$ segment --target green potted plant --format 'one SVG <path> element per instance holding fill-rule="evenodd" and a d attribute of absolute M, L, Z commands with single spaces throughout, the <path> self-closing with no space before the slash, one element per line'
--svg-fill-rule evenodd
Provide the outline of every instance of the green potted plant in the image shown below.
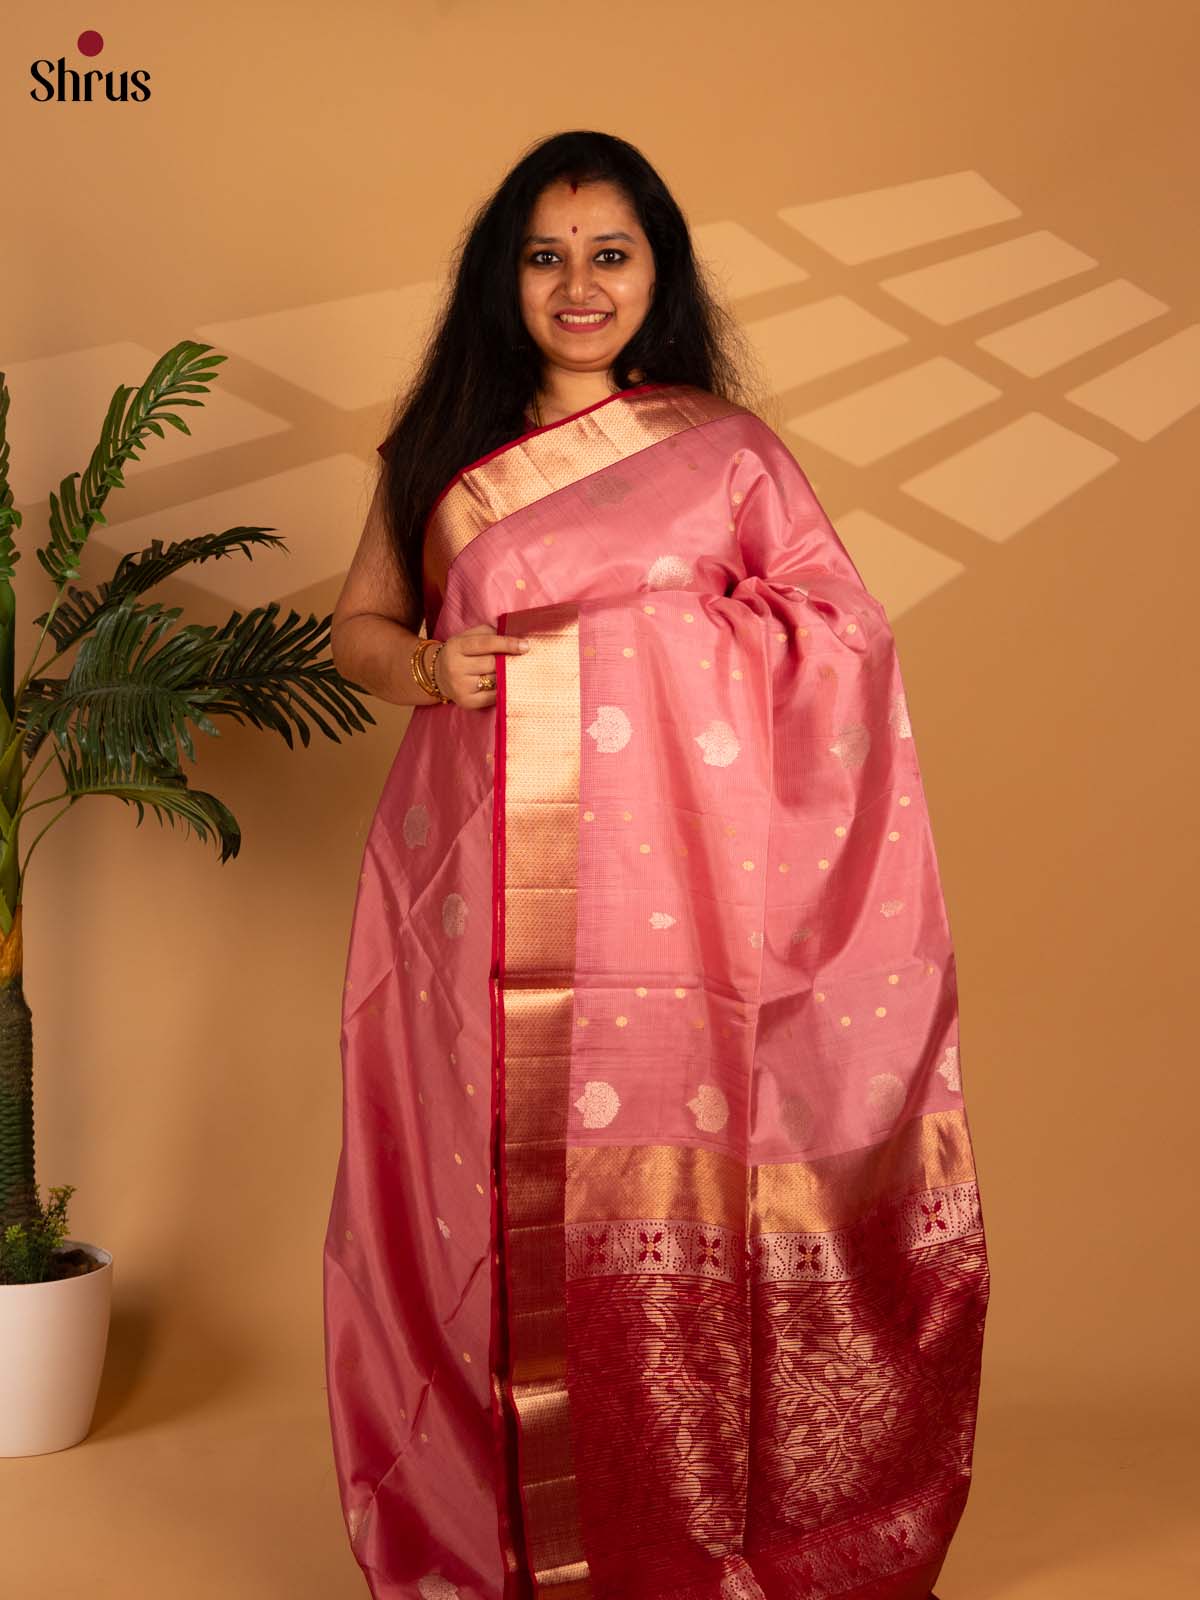
<path fill-rule="evenodd" d="M 221 627 L 188 624 L 169 631 L 181 612 L 142 598 L 154 584 L 187 565 L 286 542 L 265 528 L 241 526 L 123 555 L 108 580 L 93 590 L 76 587 L 83 549 L 111 491 L 123 485 L 122 469 L 167 425 L 191 433 L 172 407 L 201 404 L 223 357 L 204 344 L 184 340 L 161 357 L 139 389 L 117 388 L 86 471 L 71 473 L 50 496 L 49 537 L 36 556 L 53 583 L 52 603 L 34 622 L 42 631 L 20 681 L 14 675 L 16 529 L 22 524 L 9 487 L 8 388 L 0 371 L 0 1456 L 41 1454 L 79 1443 L 91 1426 L 107 1342 L 112 1290 L 112 1256 L 100 1246 L 66 1238 L 66 1210 L 74 1186 L 54 1187 L 43 1205 L 35 1176 L 32 1024 L 22 985 L 22 903 L 30 858 L 44 834 L 84 796 L 108 795 L 136 808 L 139 827 L 146 810 L 219 846 L 221 863 L 238 854 L 241 834 L 235 817 L 216 795 L 189 787 L 179 752 L 196 759 L 189 724 L 215 736 L 220 715 L 274 730 L 293 747 L 293 729 L 307 746 L 310 720 L 333 740 L 375 720 L 323 652 L 332 618 L 278 618 L 278 603 L 233 613 Z M 21 856 L 21 831 L 34 835 Z"/>

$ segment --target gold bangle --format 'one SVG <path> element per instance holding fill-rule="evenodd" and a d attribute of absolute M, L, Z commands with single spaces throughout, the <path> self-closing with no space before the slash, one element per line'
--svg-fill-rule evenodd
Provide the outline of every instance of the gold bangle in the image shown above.
<path fill-rule="evenodd" d="M 426 657 L 429 640 L 419 642 L 414 654 L 414 664 L 418 680 L 428 692 L 433 693 L 433 686 L 430 671 Z"/>
<path fill-rule="evenodd" d="M 423 648 L 418 658 L 420 670 L 420 681 L 427 694 L 436 701 L 440 703 L 444 698 L 437 686 L 429 664 L 428 654 Z"/>
<path fill-rule="evenodd" d="M 415 680 L 424 693 L 432 697 L 440 703 L 449 703 L 449 697 L 442 693 L 437 684 L 427 660 L 427 652 L 431 649 L 440 650 L 442 641 L 434 639 L 427 639 L 420 642 L 414 649 L 410 658 L 410 665 Z"/>
<path fill-rule="evenodd" d="M 449 697 L 444 694 L 438 685 L 435 674 L 436 662 L 441 650 L 441 644 L 439 643 L 427 654 L 423 653 L 423 664 L 427 666 L 432 692 L 440 703 L 449 703 Z"/>
<path fill-rule="evenodd" d="M 419 647 L 418 662 L 423 680 L 429 693 L 440 701 L 445 698 L 438 687 L 432 668 L 441 645 L 437 640 L 427 639 Z"/>

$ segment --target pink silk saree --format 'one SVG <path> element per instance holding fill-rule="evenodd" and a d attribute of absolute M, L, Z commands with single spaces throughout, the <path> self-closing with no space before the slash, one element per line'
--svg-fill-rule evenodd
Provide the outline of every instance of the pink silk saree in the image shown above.
<path fill-rule="evenodd" d="M 436 504 L 425 535 L 425 622 L 439 639 L 480 622 L 533 640 L 525 656 L 498 656 L 495 707 L 416 707 L 368 831 L 352 925 L 342 1014 L 343 1135 L 323 1258 L 327 1386 L 337 1477 L 351 1545 L 376 1600 L 927 1600 L 969 1489 L 989 1277 L 961 1078 L 954 954 L 893 635 L 796 462 L 776 434 L 753 414 L 686 385 L 644 384 L 516 440 L 459 473 Z"/>

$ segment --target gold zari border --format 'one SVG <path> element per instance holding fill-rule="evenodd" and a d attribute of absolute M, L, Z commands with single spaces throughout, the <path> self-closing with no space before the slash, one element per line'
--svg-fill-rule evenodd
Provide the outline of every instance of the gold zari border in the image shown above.
<path fill-rule="evenodd" d="M 670 1217 L 757 1234 L 781 1232 L 827 1233 L 850 1226 L 880 1200 L 893 1195 L 944 1188 L 974 1182 L 975 1170 L 964 1112 L 958 1108 L 916 1116 L 876 1145 L 805 1161 L 749 1167 L 749 1217 L 746 1213 L 747 1166 L 733 1156 L 702 1148 L 658 1145 L 573 1148 L 567 1151 L 567 1223 Z"/>
<path fill-rule="evenodd" d="M 977 1184 L 972 1182 L 893 1197 L 857 1222 L 841 1229 L 821 1231 L 790 1230 L 749 1235 L 725 1225 L 666 1217 L 591 1221 L 567 1226 L 567 1279 L 603 1276 L 697 1276 L 720 1282 L 846 1282 L 877 1267 L 881 1248 L 891 1260 L 925 1251 L 983 1231 Z"/>
<path fill-rule="evenodd" d="M 578 613 L 574 604 L 522 611 L 508 627 L 537 641 L 526 659 L 505 658 L 503 960 L 503 1137 L 505 1174 L 504 1243 L 507 1266 L 511 1400 L 519 1423 L 518 1462 L 528 1563 L 539 1588 L 553 1588 L 558 1600 L 584 1600 L 592 1593 L 579 1520 L 566 1366 L 565 1156 L 574 1005 L 580 740 Z"/>
<path fill-rule="evenodd" d="M 689 385 L 668 385 L 639 394 L 618 394 L 590 411 L 522 439 L 460 474 L 435 507 L 424 534 L 423 563 L 425 590 L 439 608 L 444 598 L 448 574 L 453 561 L 480 533 L 539 499 L 694 426 L 744 409 Z"/>

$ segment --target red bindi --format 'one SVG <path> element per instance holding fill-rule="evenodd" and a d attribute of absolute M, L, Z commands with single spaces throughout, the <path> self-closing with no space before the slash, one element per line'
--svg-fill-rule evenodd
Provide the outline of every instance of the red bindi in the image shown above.
<path fill-rule="evenodd" d="M 576 225 L 572 225 L 572 229 L 571 230 L 573 234 L 577 232 L 577 227 Z"/>

